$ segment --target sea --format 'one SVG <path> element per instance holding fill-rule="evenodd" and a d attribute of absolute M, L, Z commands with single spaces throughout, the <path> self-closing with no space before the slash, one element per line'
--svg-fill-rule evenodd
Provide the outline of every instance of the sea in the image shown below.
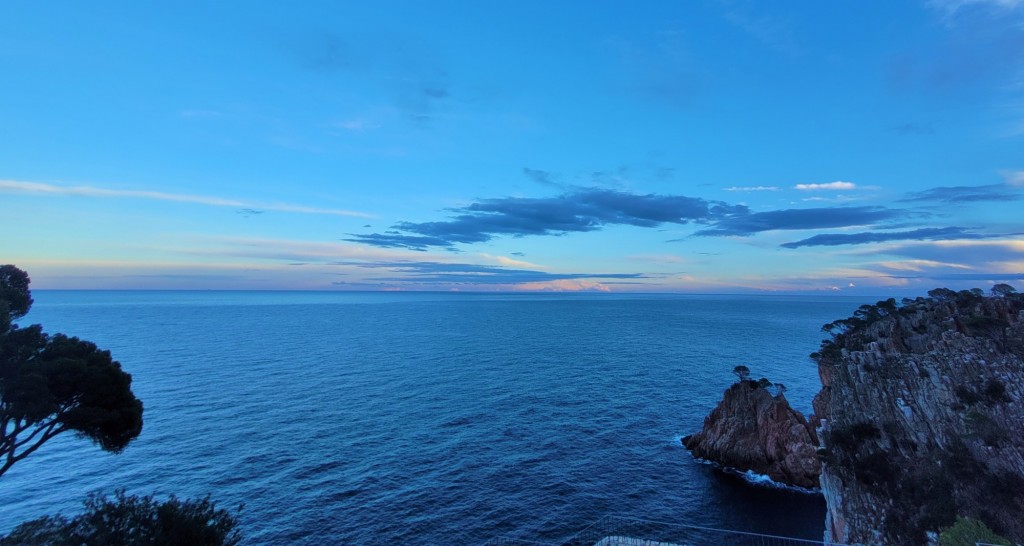
<path fill-rule="evenodd" d="M 76 514 L 88 494 L 123 489 L 132 494 L 210 499 L 237 514 L 244 544 L 481 544 L 498 537 L 559 543 L 600 518 L 614 516 L 821 540 L 825 523 L 822 496 L 756 484 L 696 460 L 679 444 L 682 436 L 695 432 L 735 378 L 731 372 L 736 365 L 748 365 L 754 377 L 784 383 L 792 405 L 806 414 L 820 385 L 815 364 L 808 357 L 822 340 L 821 324 L 849 316 L 866 298 L 814 296 L 170 291 L 35 291 L 32 312 L 19 322 L 86 339 L 109 351 L 133 378 L 133 390 L 145 405 L 143 433 L 120 454 L 111 454 L 72 434 L 58 436 L 0 477 L 0 535 L 23 521 L 54 513 Z"/>

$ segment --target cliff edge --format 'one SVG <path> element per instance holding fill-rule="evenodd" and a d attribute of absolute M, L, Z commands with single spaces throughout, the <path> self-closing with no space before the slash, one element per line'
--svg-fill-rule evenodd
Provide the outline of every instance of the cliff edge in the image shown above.
<path fill-rule="evenodd" d="M 700 432 L 682 439 L 683 443 L 696 457 L 712 461 L 724 466 L 769 476 L 774 481 L 805 488 L 818 488 L 820 463 L 816 453 L 817 441 L 803 415 L 791 408 L 780 387 L 773 396 L 770 387 L 762 383 L 742 378 L 725 391 L 722 402 L 707 416 Z"/>
<path fill-rule="evenodd" d="M 823 330 L 833 334 L 811 358 L 816 359 L 823 388 L 813 402 L 822 448 L 821 486 L 828 505 L 825 540 L 853 544 L 925 544 L 927 531 L 939 531 L 960 516 L 976 519 L 1012 541 L 1024 541 L 1024 444 L 1024 297 L 1006 285 L 996 285 L 991 297 L 978 290 L 955 292 L 944 288 L 931 291 L 928 298 L 904 299 L 901 305 L 892 299 L 861 307 L 851 318 L 825 325 Z"/>

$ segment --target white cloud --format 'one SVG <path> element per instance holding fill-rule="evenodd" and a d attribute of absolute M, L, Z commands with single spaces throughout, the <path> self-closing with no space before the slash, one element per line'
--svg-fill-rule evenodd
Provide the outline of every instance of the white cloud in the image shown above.
<path fill-rule="evenodd" d="M 191 203 L 211 206 L 269 210 L 310 214 L 319 214 L 371 218 L 372 215 L 360 212 L 340 209 L 329 209 L 285 203 L 261 203 L 210 196 L 161 192 L 157 191 L 110 189 L 88 186 L 61 186 L 43 183 L 8 180 L 0 180 L 0 192 L 66 196 L 130 198 Z"/>
<path fill-rule="evenodd" d="M 724 191 L 735 192 L 744 192 L 767 191 L 779 191 L 781 188 L 774 186 L 750 186 L 738 187 L 734 186 L 732 187 L 724 188 Z"/>
<path fill-rule="evenodd" d="M 543 270 L 547 267 L 535 264 L 526 261 L 518 260 L 504 256 L 496 256 L 484 253 L 479 255 L 486 259 L 494 262 L 502 266 L 511 267 L 517 267 L 529 269 L 538 269 Z"/>
<path fill-rule="evenodd" d="M 794 186 L 794 189 L 804 191 L 835 190 L 852 190 L 857 188 L 856 184 L 844 181 L 834 181 L 834 182 L 818 184 L 817 183 L 807 184 L 798 184 Z"/>
<path fill-rule="evenodd" d="M 877 265 L 884 268 L 897 271 L 908 271 L 919 272 L 923 271 L 927 268 L 949 268 L 967 270 L 974 269 L 968 265 L 953 263 L 949 263 L 932 260 L 916 259 L 911 260 L 891 261 L 879 262 Z"/>
<path fill-rule="evenodd" d="M 1024 186 L 1024 170 L 1018 170 L 1016 171 L 1002 171 L 1001 173 L 1006 184 L 1013 186 Z"/>

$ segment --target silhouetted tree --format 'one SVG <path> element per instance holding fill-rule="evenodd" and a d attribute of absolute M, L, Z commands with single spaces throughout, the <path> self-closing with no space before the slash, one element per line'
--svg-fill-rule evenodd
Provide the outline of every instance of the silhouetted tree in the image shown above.
<path fill-rule="evenodd" d="M 46 335 L 38 324 L 23 328 L 12 323 L 27 313 L 32 303 L 28 275 L 13 265 L 0 266 L 0 310 L 4 311 L 0 331 L 0 475 L 57 435 L 69 431 L 93 441 L 106 451 L 119 452 L 141 433 L 143 406 L 131 390 L 131 376 L 121 370 L 120 364 L 112 359 L 109 351 L 99 350 L 95 344 L 62 334 Z"/>
<path fill-rule="evenodd" d="M 29 290 L 30 279 L 25 272 L 12 265 L 1 265 L 0 270 L 0 331 L 7 331 L 13 321 L 25 315 L 33 303 Z"/>
<path fill-rule="evenodd" d="M 745 381 L 749 379 L 750 371 L 748 367 L 741 365 L 734 367 L 733 373 L 737 376 L 739 381 Z"/>
<path fill-rule="evenodd" d="M 950 300 L 955 299 L 957 293 L 954 291 L 947 288 L 937 288 L 931 290 L 927 292 L 928 296 L 941 300 Z"/>
<path fill-rule="evenodd" d="M 151 497 L 126 496 L 124 491 L 118 491 L 112 499 L 99 495 L 92 495 L 85 502 L 85 512 L 71 519 L 61 515 L 47 516 L 21 524 L 0 541 L 5 545 L 37 545 L 60 546 L 99 545 L 127 545 L 164 546 L 179 545 L 212 546 L 232 546 L 240 541 L 236 516 L 223 509 L 218 509 L 209 497 L 199 500 L 180 500 L 173 496 L 161 503 Z"/>
<path fill-rule="evenodd" d="M 1004 297 L 1008 295 L 1014 294 L 1018 291 L 1011 285 L 1003 283 L 999 283 L 994 285 L 991 289 L 991 293 L 996 296 Z"/>

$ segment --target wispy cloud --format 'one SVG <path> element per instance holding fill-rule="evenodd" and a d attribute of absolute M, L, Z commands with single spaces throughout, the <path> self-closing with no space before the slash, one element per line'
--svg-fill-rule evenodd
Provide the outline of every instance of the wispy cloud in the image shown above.
<path fill-rule="evenodd" d="M 781 189 L 776 186 L 734 186 L 732 187 L 723 188 L 724 191 L 735 192 L 749 192 L 772 191 L 778 191 Z"/>
<path fill-rule="evenodd" d="M 610 292 L 610 287 L 599 282 L 580 280 L 553 280 L 555 281 L 533 282 L 516 285 L 515 290 L 519 291 L 542 292 Z"/>
<path fill-rule="evenodd" d="M 210 196 L 143 190 L 110 189 L 91 186 L 64 186 L 34 182 L 7 180 L 0 180 L 0 192 L 63 196 L 74 196 L 100 198 L 128 198 L 200 204 L 202 205 L 261 211 L 270 210 L 286 212 L 372 218 L 370 214 L 349 210 L 321 208 L 287 203 L 263 203 Z"/>
<path fill-rule="evenodd" d="M 525 176 L 535 182 L 542 185 L 554 187 L 562 187 L 564 186 L 554 180 L 554 175 L 548 171 L 523 167 L 522 171 Z"/>
<path fill-rule="evenodd" d="M 840 190 L 852 190 L 857 188 L 856 184 L 845 181 L 833 181 L 835 182 L 825 183 L 795 184 L 794 189 L 802 191 Z"/>
<path fill-rule="evenodd" d="M 550 283 L 558 281 L 581 281 L 598 282 L 602 279 L 644 279 L 645 275 L 638 273 L 552 273 L 541 271 L 475 264 L 425 261 L 380 261 L 378 262 L 338 262 L 338 265 L 354 266 L 358 268 L 383 271 L 384 275 L 368 277 L 373 281 L 400 283 L 425 284 L 520 285 L 524 283 Z"/>
<path fill-rule="evenodd" d="M 718 221 L 712 228 L 699 231 L 695 235 L 702 236 L 741 236 L 776 230 L 796 230 L 836 228 L 877 225 L 906 217 L 908 213 L 902 210 L 879 207 L 861 206 L 863 207 L 832 207 L 801 209 L 790 209 L 731 216 Z"/>
<path fill-rule="evenodd" d="M 924 228 L 906 231 L 886 232 L 866 232 L 846 234 L 820 234 L 798 241 L 785 243 L 780 246 L 787 248 L 797 248 L 807 246 L 827 246 L 850 245 L 902 240 L 928 240 L 951 239 L 978 239 L 990 237 L 1000 237 L 1000 235 L 993 235 L 989 236 L 971 233 L 961 227 L 946 227 L 942 228 Z"/>
<path fill-rule="evenodd" d="M 989 201 L 1004 201 L 1017 200 L 1022 197 L 1021 191 L 1007 184 L 989 184 L 991 185 L 968 186 L 938 187 L 909 194 L 900 201 L 906 202 L 933 201 L 951 203 Z"/>
<path fill-rule="evenodd" d="M 1003 177 L 1006 184 L 1017 187 L 1024 187 L 1024 170 L 1018 170 L 1014 171 L 1004 171 L 1001 173 Z"/>

